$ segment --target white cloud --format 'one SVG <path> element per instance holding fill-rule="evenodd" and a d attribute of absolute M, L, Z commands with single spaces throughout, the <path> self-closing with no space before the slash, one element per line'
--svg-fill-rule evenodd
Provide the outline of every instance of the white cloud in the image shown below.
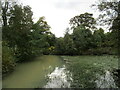
<path fill-rule="evenodd" d="M 63 34 L 65 30 L 69 25 L 69 22 L 70 18 L 75 17 L 73 16 L 77 15 L 87 12 L 94 13 L 94 12 L 90 7 L 90 5 L 94 3 L 96 1 L 94 0 L 83 0 L 85 1 L 81 0 L 21 0 L 21 3 L 22 1 L 24 5 L 30 5 L 32 8 L 32 10 L 34 14 L 34 21 L 37 21 L 39 17 L 44 16 L 46 17 L 46 20 L 51 27 L 51 32 L 52 32 L 58 37 L 63 36 Z M 94 16 L 97 16 L 97 14 L 94 14 Z"/>

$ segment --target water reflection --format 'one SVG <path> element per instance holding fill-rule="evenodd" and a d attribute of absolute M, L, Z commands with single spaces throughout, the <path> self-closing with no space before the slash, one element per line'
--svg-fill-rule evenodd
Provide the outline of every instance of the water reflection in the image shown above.
<path fill-rule="evenodd" d="M 49 79 L 48 83 L 43 87 L 48 88 L 69 88 L 70 86 L 70 81 L 68 80 L 72 80 L 72 78 L 67 76 L 70 75 L 69 71 L 67 71 L 65 65 L 64 65 L 60 68 L 61 67 L 56 67 L 54 71 L 50 74 L 47 75 L 48 79 Z"/>
<path fill-rule="evenodd" d="M 70 88 L 73 83 L 74 79 L 72 76 L 72 75 L 67 69 L 66 71 L 66 66 L 64 65 L 60 68 L 61 67 L 56 67 L 54 71 L 51 73 L 47 75 L 48 79 L 48 81 L 46 85 L 45 84 L 44 88 Z M 96 87 L 94 88 L 118 88 L 113 77 L 112 73 L 109 71 L 107 70 L 106 69 L 104 74 L 101 74 L 97 73 L 96 75 L 96 79 L 94 82 L 94 78 L 92 78 L 93 82 L 90 80 L 86 81 L 90 83 L 87 84 L 87 82 L 86 85 L 93 85 L 95 82 Z M 78 78 L 80 79 L 76 79 L 82 82 L 77 83 L 79 82 L 74 82 L 74 84 L 83 85 L 85 86 L 85 83 L 83 83 L 81 80 L 84 78 Z M 91 77 L 88 75 L 87 75 L 87 76 Z M 81 74 L 83 74 L 82 72 Z M 86 74 L 88 74 L 87 72 Z M 83 87 L 85 88 L 87 87 Z"/>
<path fill-rule="evenodd" d="M 98 80 L 95 81 L 97 85 L 98 88 L 117 88 L 117 87 L 111 74 L 109 70 L 108 72 L 106 69 L 105 74 L 105 75 L 100 76 L 99 74 L 97 75 L 98 79 Z"/>

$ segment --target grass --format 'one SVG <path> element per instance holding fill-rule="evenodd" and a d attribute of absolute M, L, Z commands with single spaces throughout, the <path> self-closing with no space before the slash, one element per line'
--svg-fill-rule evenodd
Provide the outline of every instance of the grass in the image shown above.
<path fill-rule="evenodd" d="M 63 59 L 64 60 L 66 61 L 66 64 L 68 68 L 66 69 L 69 69 L 72 74 L 73 81 L 71 81 L 71 87 L 76 88 L 95 88 L 96 86 L 95 80 L 99 79 L 95 76 L 98 74 L 100 75 L 104 75 L 106 70 L 111 71 L 114 69 L 117 69 L 118 67 L 118 58 L 115 56 L 61 56 Z"/>

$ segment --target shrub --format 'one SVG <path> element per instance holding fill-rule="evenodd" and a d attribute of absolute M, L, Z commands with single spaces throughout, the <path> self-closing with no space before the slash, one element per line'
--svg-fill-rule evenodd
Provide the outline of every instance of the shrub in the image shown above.
<path fill-rule="evenodd" d="M 5 46 L 3 46 L 2 49 L 2 73 L 5 74 L 10 72 L 14 70 L 15 65 L 14 56 L 12 53 L 12 52 L 9 47 Z"/>

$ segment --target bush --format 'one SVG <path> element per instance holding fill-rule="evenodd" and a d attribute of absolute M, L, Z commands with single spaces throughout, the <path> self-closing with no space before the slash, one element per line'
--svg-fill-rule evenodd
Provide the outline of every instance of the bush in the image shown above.
<path fill-rule="evenodd" d="M 14 70 L 15 64 L 14 57 L 9 47 L 5 46 L 3 46 L 2 49 L 2 73 L 5 74 L 10 72 Z"/>

